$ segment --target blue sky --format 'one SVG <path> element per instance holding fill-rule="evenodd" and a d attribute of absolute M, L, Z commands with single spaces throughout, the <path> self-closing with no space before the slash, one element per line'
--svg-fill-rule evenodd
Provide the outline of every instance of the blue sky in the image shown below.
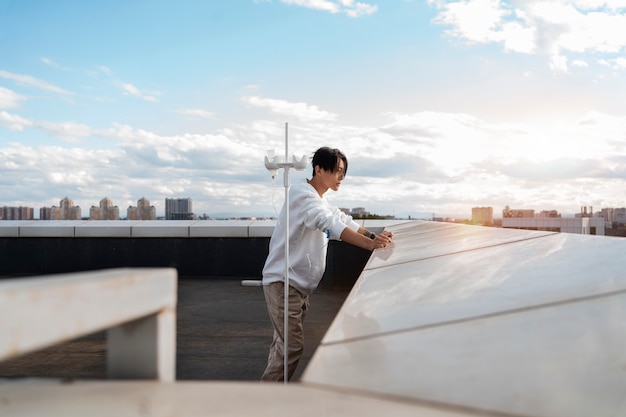
<path fill-rule="evenodd" d="M 283 153 L 285 123 L 289 123 L 289 153 L 309 155 L 320 146 L 338 147 L 349 156 L 350 170 L 339 192 L 329 191 L 328 198 L 339 207 L 361 207 L 378 214 L 471 217 L 471 207 L 492 206 L 497 216 L 505 206 L 575 213 L 582 207 L 626 207 L 626 1 L 575 0 L 571 1 L 423 0 L 350 1 L 346 0 L 113 1 L 99 2 L 41 0 L 25 1 L 0 0 L 0 205 L 38 207 L 57 205 L 66 195 L 82 208 L 83 216 L 104 197 L 112 199 L 125 217 L 126 208 L 146 196 L 162 215 L 165 197 L 191 197 L 196 214 L 256 216 L 275 215 L 282 202 L 282 179 L 273 183 L 262 162 L 268 148 Z M 294 181 L 311 174 L 292 170 Z"/>

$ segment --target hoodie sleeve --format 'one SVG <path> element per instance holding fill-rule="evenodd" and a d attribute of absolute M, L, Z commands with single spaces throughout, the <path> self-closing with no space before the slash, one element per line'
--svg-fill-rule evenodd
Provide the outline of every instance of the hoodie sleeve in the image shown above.
<path fill-rule="evenodd" d="M 352 216 L 349 215 L 343 212 L 336 207 L 333 207 L 333 213 L 337 216 L 339 216 L 342 222 L 348 227 L 355 231 L 355 232 L 359 230 L 360 226 L 358 223 L 353 220 Z M 340 236 L 343 229 L 342 229 L 336 237 L 332 236 L 334 238 L 338 240 L 340 240 Z"/>
<path fill-rule="evenodd" d="M 323 231 L 330 230 L 330 237 L 339 241 L 341 234 L 346 227 L 349 227 L 355 231 L 359 229 L 359 225 L 353 220 L 351 216 L 345 214 L 335 207 L 330 206 L 326 201 L 314 195 L 307 195 L 303 201 L 304 209 L 304 223 L 307 228 Z"/>

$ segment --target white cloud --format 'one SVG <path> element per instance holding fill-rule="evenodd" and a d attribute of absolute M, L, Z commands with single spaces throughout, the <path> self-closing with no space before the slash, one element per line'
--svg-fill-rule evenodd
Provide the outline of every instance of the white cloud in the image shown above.
<path fill-rule="evenodd" d="M 48 178 L 52 184 L 60 184 L 74 186 L 86 186 L 93 182 L 93 178 L 85 171 L 80 171 L 75 172 L 67 171 L 56 171 L 47 173 Z"/>
<path fill-rule="evenodd" d="M 555 56 L 550 57 L 549 66 L 552 71 L 556 73 L 568 73 L 568 66 L 567 57 L 558 55 L 553 55 Z"/>
<path fill-rule="evenodd" d="M 0 180 L 0 192 L 4 198 L 0 204 L 9 204 L 13 201 L 29 199 L 31 206 L 40 206 L 47 200 L 49 204 L 58 204 L 58 199 L 68 196 L 83 208 L 83 215 L 89 215 L 84 210 L 108 195 L 121 209 L 135 203 L 140 197 L 145 196 L 162 211 L 163 199 L 174 195 L 194 197 L 194 207 L 200 212 L 215 212 L 219 209 L 223 212 L 241 205 L 241 200 L 258 201 L 259 194 L 253 191 L 260 186 L 254 179 L 269 178 L 263 165 L 263 152 L 256 145 L 244 143 L 239 136 L 240 132 L 231 136 L 182 134 L 171 136 L 164 136 L 125 125 L 115 125 L 110 129 L 97 133 L 104 137 L 119 140 L 112 149 L 88 149 L 79 145 L 62 146 L 25 146 L 19 143 L 0 145 L 0 167 L 7 169 Z M 46 126 L 52 130 L 60 130 L 63 126 L 54 126 L 49 122 L 38 122 L 38 126 Z M 67 131 L 72 131 L 72 126 L 66 125 Z M 74 128 L 81 129 L 77 123 Z M 86 133 L 94 130 L 87 128 Z"/>
<path fill-rule="evenodd" d="M 50 59 L 45 57 L 42 57 L 41 59 L 43 63 L 54 68 L 60 69 L 59 68 L 61 67 L 57 63 Z"/>
<path fill-rule="evenodd" d="M 516 22 L 510 22 L 502 25 L 502 29 L 500 33 L 493 34 L 493 41 L 497 42 L 501 41 L 504 45 L 504 49 L 507 51 L 522 53 L 533 53 L 535 50 L 535 46 L 534 42 L 535 38 L 535 34 L 533 30 Z"/>
<path fill-rule="evenodd" d="M 152 102 L 160 102 L 155 96 L 161 94 L 158 92 L 146 92 L 142 91 L 134 85 L 130 83 L 119 83 L 120 88 L 123 90 L 124 94 L 130 96 L 139 98 L 145 101 Z"/>
<path fill-rule="evenodd" d="M 74 69 L 69 67 L 65 67 L 51 59 L 46 57 L 42 57 L 41 60 L 44 64 L 50 67 L 58 70 L 74 72 Z"/>
<path fill-rule="evenodd" d="M 444 11 L 440 12 L 435 22 L 453 27 L 449 31 L 449 33 L 456 36 L 463 37 L 474 42 L 489 42 L 494 41 L 504 16 L 511 13 L 503 9 L 497 0 L 472 0 L 474 1 L 451 2 L 443 5 Z"/>
<path fill-rule="evenodd" d="M 626 58 L 622 57 L 618 57 L 620 58 L 610 59 L 604 59 L 598 60 L 598 63 L 603 66 L 616 70 L 626 69 Z"/>
<path fill-rule="evenodd" d="M 572 53 L 618 53 L 626 49 L 626 5 L 624 1 L 601 1 L 585 0 L 569 2 L 558 0 L 505 1 L 501 0 L 468 0 L 456 1 L 430 0 L 429 2 L 440 10 L 435 22 L 450 27 L 446 32 L 450 35 L 474 43 L 501 43 L 505 50 L 522 53 L 538 53 L 550 55 L 550 67 L 554 70 L 565 72 L 562 57 Z"/>
<path fill-rule="evenodd" d="M 73 122 L 60 122 L 38 121 L 30 120 L 14 114 L 11 114 L 5 111 L 0 111 L 0 126 L 3 126 L 10 130 L 18 131 L 22 131 L 26 128 L 35 128 L 47 133 L 54 137 L 58 138 L 65 142 L 72 143 L 77 143 L 82 138 L 98 136 L 101 137 L 107 137 L 106 132 L 95 130 L 86 125 Z"/>
<path fill-rule="evenodd" d="M 315 106 L 248 96 L 249 105 L 286 112 L 311 111 L 318 116 L 289 123 L 290 150 L 297 155 L 310 154 L 320 146 L 340 147 L 350 161 L 348 175 L 340 193 L 328 194 L 334 204 L 344 207 L 364 206 L 373 213 L 404 215 L 417 212 L 435 212 L 439 215 L 469 215 L 471 206 L 490 205 L 497 211 L 505 205 L 572 212 L 579 204 L 600 207 L 602 202 L 612 201 L 608 182 L 614 190 L 626 187 L 626 118 L 599 113 L 588 113 L 574 123 L 554 121 L 550 126 L 493 123 L 468 114 L 434 112 L 388 113 L 386 124 L 367 126 L 346 126 L 330 119 Z M 117 123 L 103 131 L 75 122 L 30 121 L 0 111 L 0 125 L 42 129 L 66 140 L 64 146 L 24 146 L 17 135 L 14 143 L 0 144 L 0 165 L 3 169 L 0 185 L 4 205 L 18 200 L 30 206 L 58 204 L 58 199 L 68 196 L 85 210 L 107 196 L 123 209 L 145 195 L 162 213 L 164 197 L 192 197 L 196 213 L 256 215 L 273 214 L 273 206 L 280 208 L 280 198 L 275 196 L 269 175 L 262 164 L 266 149 L 283 149 L 284 124 L 261 118 L 247 124 L 237 124 L 210 134 L 185 133 L 166 135 Z M 93 149 L 66 141 L 88 136 L 103 138 L 108 141 L 92 141 Z M 311 174 L 307 171 L 293 173 L 295 179 Z M 319 120 L 326 122 L 319 130 Z"/>
<path fill-rule="evenodd" d="M 22 131 L 26 128 L 36 128 L 62 140 L 71 143 L 76 143 L 82 138 L 93 136 L 106 136 L 100 132 L 89 127 L 83 124 L 72 122 L 60 122 L 38 121 L 30 120 L 14 114 L 11 114 L 5 111 L 0 111 L 0 126 L 3 126 L 11 130 Z"/>
<path fill-rule="evenodd" d="M 334 14 L 339 13 L 344 13 L 351 17 L 358 17 L 375 13 L 377 10 L 378 6 L 366 3 L 356 2 L 352 0 L 280 0 L 284 3 L 329 12 Z"/>
<path fill-rule="evenodd" d="M 94 131 L 89 126 L 82 124 L 71 122 L 52 123 L 52 122 L 41 121 L 33 123 L 33 125 L 67 142 L 76 143 L 81 138 L 92 136 L 94 135 Z"/>
<path fill-rule="evenodd" d="M 199 109 L 182 109 L 177 111 L 177 113 L 193 117 L 194 118 L 213 119 L 216 115 L 212 112 L 207 110 Z"/>
<path fill-rule="evenodd" d="M 71 95 L 72 93 L 64 89 L 53 84 L 47 82 L 28 75 L 12 73 L 4 70 L 0 70 L 0 78 L 8 79 L 16 82 L 21 85 L 38 88 L 44 90 L 65 95 Z"/>
<path fill-rule="evenodd" d="M 105 66 L 99 66 L 97 67 L 98 71 L 99 71 L 107 75 L 112 75 L 113 73 L 113 71 L 109 68 Z"/>
<path fill-rule="evenodd" d="M 19 107 L 21 101 L 24 101 L 25 97 L 10 90 L 0 86 L 0 109 L 9 109 Z"/>
<path fill-rule="evenodd" d="M 615 10 L 623 8 L 626 8 L 626 0 L 572 0 L 571 2 L 577 7 L 588 10 L 595 10 L 599 9 L 604 8 L 611 10 Z"/>
<path fill-rule="evenodd" d="M 285 116 L 292 117 L 305 121 L 332 121 L 336 119 L 336 115 L 327 111 L 321 110 L 316 106 L 301 102 L 297 102 L 295 103 L 284 100 L 258 97 L 259 96 L 248 96 L 243 98 L 244 102 L 252 106 L 268 109 L 271 112 Z"/>
<path fill-rule="evenodd" d="M 0 126 L 4 126 L 10 130 L 19 131 L 25 130 L 23 129 L 32 125 L 32 122 L 22 117 L 9 113 L 5 111 L 0 111 Z"/>

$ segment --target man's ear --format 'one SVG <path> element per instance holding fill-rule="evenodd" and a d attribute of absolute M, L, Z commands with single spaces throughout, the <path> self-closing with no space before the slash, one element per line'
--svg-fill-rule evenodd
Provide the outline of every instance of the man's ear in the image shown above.
<path fill-rule="evenodd" d="M 315 175 L 321 174 L 321 167 L 318 165 L 317 165 L 314 167 Z"/>

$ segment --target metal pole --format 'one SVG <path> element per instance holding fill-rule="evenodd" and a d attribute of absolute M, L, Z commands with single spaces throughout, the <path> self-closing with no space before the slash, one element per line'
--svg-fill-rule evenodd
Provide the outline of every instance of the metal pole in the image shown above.
<path fill-rule="evenodd" d="M 288 349 L 289 344 L 288 337 L 289 315 L 289 271 L 290 267 L 289 258 L 289 220 L 290 216 L 289 209 L 289 189 L 290 185 L 289 168 L 293 167 L 297 170 L 302 170 L 306 168 L 306 155 L 303 155 L 302 160 L 297 160 L 295 155 L 290 163 L 289 161 L 288 144 L 288 124 L 285 122 L 285 156 L 283 162 L 277 162 L 278 158 L 273 155 L 273 151 L 265 157 L 265 167 L 272 172 L 273 178 L 279 168 L 284 168 L 284 184 L 285 190 L 284 213 L 285 217 L 284 222 L 285 229 L 284 258 L 285 263 L 284 268 L 284 312 L 283 345 L 284 367 L 284 383 L 288 382 L 288 369 L 289 364 L 288 359 L 289 354 Z"/>
<path fill-rule="evenodd" d="M 285 122 L 285 159 L 284 176 L 285 198 L 285 261 L 284 284 L 284 343 L 283 347 L 284 357 L 284 384 L 288 383 L 288 359 L 289 355 L 288 350 L 288 334 L 289 312 L 289 190 L 290 184 L 289 180 L 288 149 L 288 124 Z"/>

